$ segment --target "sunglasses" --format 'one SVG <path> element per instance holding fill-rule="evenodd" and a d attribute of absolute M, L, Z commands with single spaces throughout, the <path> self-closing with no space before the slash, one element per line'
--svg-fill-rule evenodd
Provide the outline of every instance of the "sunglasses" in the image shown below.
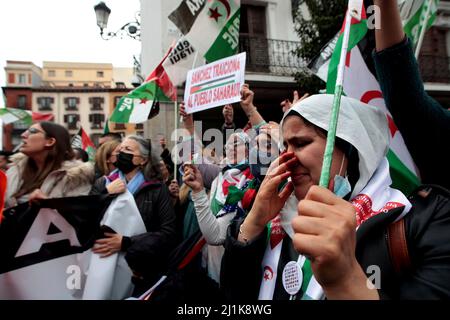
<path fill-rule="evenodd" d="M 28 132 L 30 134 L 34 134 L 41 133 L 46 134 L 45 132 L 34 127 L 31 127 L 27 129 L 26 132 Z"/>

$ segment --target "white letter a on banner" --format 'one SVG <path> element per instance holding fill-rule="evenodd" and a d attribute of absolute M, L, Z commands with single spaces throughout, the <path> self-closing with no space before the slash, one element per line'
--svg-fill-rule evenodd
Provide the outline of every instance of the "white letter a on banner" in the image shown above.
<path fill-rule="evenodd" d="M 22 256 L 38 252 L 41 248 L 43 244 L 56 242 L 67 239 L 69 240 L 71 246 L 81 246 L 76 234 L 75 230 L 56 210 L 45 208 L 41 209 L 33 223 L 15 256 L 16 258 Z M 61 232 L 53 234 L 48 234 L 51 224 L 58 228 Z"/>

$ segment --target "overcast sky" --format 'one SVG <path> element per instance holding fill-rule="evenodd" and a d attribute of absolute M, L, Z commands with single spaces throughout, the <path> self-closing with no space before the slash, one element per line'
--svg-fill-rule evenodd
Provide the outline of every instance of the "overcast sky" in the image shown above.
<path fill-rule="evenodd" d="M 93 7 L 97 4 L 100 0 L 0 0 L 0 86 L 5 86 L 5 75 L 4 68 L 7 60 L 16 60 L 31 61 L 42 68 L 42 61 L 98 62 L 111 63 L 116 67 L 133 67 L 133 55 L 140 55 L 140 42 L 127 37 L 122 39 L 117 38 L 107 41 L 100 38 Z M 112 11 L 109 19 L 107 31 L 116 31 L 126 23 L 134 20 L 135 14 L 140 8 L 140 0 L 103 0 Z"/>

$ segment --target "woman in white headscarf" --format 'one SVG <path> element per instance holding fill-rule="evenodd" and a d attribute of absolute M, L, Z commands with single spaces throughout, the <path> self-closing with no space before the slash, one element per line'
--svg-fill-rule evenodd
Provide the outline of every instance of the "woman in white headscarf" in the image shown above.
<path fill-rule="evenodd" d="M 318 186 L 321 172 L 330 112 L 333 101 L 333 95 L 314 95 L 298 103 L 284 115 L 281 128 L 286 151 L 272 165 L 259 190 L 252 208 L 246 218 L 235 222 L 229 227 L 222 267 L 221 283 L 227 297 L 231 299 L 377 299 L 386 297 L 397 298 L 429 298 L 450 297 L 450 237 L 447 232 L 440 232 L 450 225 L 450 201 L 440 190 L 433 190 L 425 197 L 412 198 L 414 206 L 400 191 L 390 188 L 391 180 L 386 156 L 390 139 L 386 116 L 375 108 L 350 98 L 343 97 L 330 176 L 329 190 Z M 405 218 L 402 225 L 406 227 L 406 237 L 398 236 L 398 232 L 386 233 L 392 223 Z M 403 250 L 409 255 L 398 254 L 390 242 L 393 237 L 404 240 Z M 409 269 L 410 274 L 402 271 L 402 266 Z M 368 279 L 373 273 L 374 286 Z M 398 263 L 397 258 L 404 257 L 403 262 Z M 395 271 L 404 273 L 398 277 Z"/>

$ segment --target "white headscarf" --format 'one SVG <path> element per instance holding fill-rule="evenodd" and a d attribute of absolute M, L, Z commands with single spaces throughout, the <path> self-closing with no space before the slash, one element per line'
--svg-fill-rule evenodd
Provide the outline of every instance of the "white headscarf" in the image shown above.
<path fill-rule="evenodd" d="M 336 136 L 351 144 L 358 151 L 359 161 L 359 178 L 352 191 L 350 199 L 361 192 L 375 172 L 383 159 L 386 155 L 389 149 L 390 136 L 387 119 L 386 115 L 380 110 L 375 107 L 365 104 L 355 99 L 342 96 L 341 105 L 338 122 Z M 334 97 L 329 94 L 317 94 L 309 97 L 295 104 L 290 110 L 285 113 L 281 126 L 282 129 L 284 119 L 293 113 L 297 113 L 310 122 L 328 132 L 330 115 Z"/>
<path fill-rule="evenodd" d="M 342 97 L 337 132 L 337 136 L 351 145 L 357 150 L 359 158 L 358 168 L 359 172 L 359 178 L 352 191 L 350 201 L 355 209 L 357 228 L 365 221 L 378 214 L 387 212 L 392 209 L 403 208 L 396 220 L 401 218 L 409 212 L 411 205 L 407 198 L 399 191 L 390 187 L 392 181 L 389 172 L 389 165 L 386 156 L 389 146 L 390 137 L 386 115 L 380 110 L 352 98 Z M 290 110 L 285 113 L 283 120 L 289 115 L 300 115 L 314 125 L 328 131 L 330 114 L 333 101 L 333 95 L 320 94 L 312 96 L 295 104 Z M 280 222 L 283 229 L 292 240 L 294 234 L 291 221 L 298 213 L 298 200 L 293 193 L 288 199 L 280 213 Z M 267 246 L 262 263 L 262 268 L 269 267 L 273 270 L 277 270 L 282 249 L 274 250 Z M 305 299 L 324 299 L 324 291 L 314 277 L 306 284 Z M 261 297 L 272 297 L 277 275 L 275 273 L 270 283 L 262 281 L 260 292 Z M 302 267 L 307 258 L 300 255 L 297 263 Z"/>

